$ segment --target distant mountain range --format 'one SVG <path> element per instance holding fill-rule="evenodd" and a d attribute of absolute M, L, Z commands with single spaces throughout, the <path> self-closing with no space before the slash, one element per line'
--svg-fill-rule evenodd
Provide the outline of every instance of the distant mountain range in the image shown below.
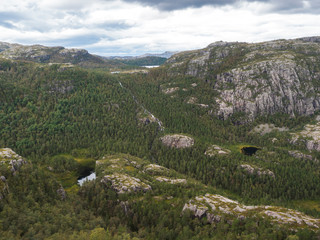
<path fill-rule="evenodd" d="M 28 46 L 19 44 L 13 44 L 4 42 L 0 42 L 0 57 L 6 58 L 6 59 L 30 61 L 40 63 L 68 63 L 85 67 L 95 67 L 122 68 L 135 66 L 154 65 L 160 65 L 177 52 L 165 52 L 161 54 L 146 54 L 139 56 L 127 56 L 123 57 L 117 56 L 106 57 L 90 54 L 87 50 L 70 48 L 70 49 L 59 46 L 55 47 L 50 47 L 39 45 L 32 45 Z"/>
<path fill-rule="evenodd" d="M 168 59 L 169 58 L 173 55 L 179 52 L 177 51 L 166 51 L 166 52 L 158 54 L 147 53 L 142 55 L 136 56 L 110 56 L 104 57 L 102 58 L 109 59 L 121 59 L 119 60 L 128 59 L 135 59 L 149 57 L 157 57 L 164 58 Z"/>

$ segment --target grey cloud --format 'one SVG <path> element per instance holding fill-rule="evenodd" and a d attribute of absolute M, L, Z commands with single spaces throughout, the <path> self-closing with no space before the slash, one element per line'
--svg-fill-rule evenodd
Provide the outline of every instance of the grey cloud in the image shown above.
<path fill-rule="evenodd" d="M 278 1 L 280 0 L 268 0 L 270 1 L 265 1 L 271 3 L 272 7 L 272 11 L 276 12 L 291 13 L 319 13 L 320 11 L 319 6 L 320 8 L 320 3 L 316 0 L 284 0 Z"/>
<path fill-rule="evenodd" d="M 104 23 L 94 24 L 94 27 L 99 28 L 101 28 L 105 30 L 123 30 L 128 29 L 134 26 L 134 24 L 128 24 L 122 21 L 108 21 Z"/>
<path fill-rule="evenodd" d="M 15 29 L 16 27 L 10 23 L 4 21 L 0 21 L 0 26 L 2 26 L 6 28 Z"/>
<path fill-rule="evenodd" d="M 184 9 L 193 7 L 197 8 L 205 6 L 221 6 L 230 5 L 243 2 L 245 2 L 241 0 L 161 0 L 163 1 L 155 0 L 122 0 L 128 2 L 135 2 L 139 3 L 143 5 L 150 6 L 157 8 L 162 11 L 170 11 Z M 290 13 L 301 12 L 320 12 L 320 5 L 319 0 L 244 0 L 247 2 L 261 2 L 268 3 L 272 5 L 272 11 L 277 12 L 286 12 Z M 305 2 L 308 2 L 310 6 L 309 8 L 306 8 Z"/>
<path fill-rule="evenodd" d="M 60 45 L 66 47 L 79 47 L 87 45 L 90 45 L 98 42 L 103 36 L 97 35 L 93 35 L 90 34 L 86 35 L 81 35 L 64 39 L 58 39 L 51 42 L 50 41 L 44 42 L 44 44 L 49 45 Z"/>
<path fill-rule="evenodd" d="M 2 26 L 6 28 L 15 29 L 17 28 L 10 22 L 16 22 L 21 21 L 26 19 L 25 17 L 20 14 L 11 12 L 0 12 L 0 26 Z"/>
<path fill-rule="evenodd" d="M 8 21 L 18 21 L 26 19 L 26 17 L 21 14 L 13 12 L 3 12 L 5 11 L 1 12 L 0 10 L 0 20 L 1 22 Z"/>
<path fill-rule="evenodd" d="M 220 6 L 225 5 L 232 4 L 236 2 L 236 0 L 161 0 L 163 1 L 155 0 L 137 0 L 133 1 L 136 2 L 140 3 L 144 5 L 155 7 L 161 10 L 168 11 L 183 9 L 191 7 L 200 7 L 208 5 L 213 5 Z M 131 0 L 125 0 L 123 1 L 130 2 L 134 2 Z"/>

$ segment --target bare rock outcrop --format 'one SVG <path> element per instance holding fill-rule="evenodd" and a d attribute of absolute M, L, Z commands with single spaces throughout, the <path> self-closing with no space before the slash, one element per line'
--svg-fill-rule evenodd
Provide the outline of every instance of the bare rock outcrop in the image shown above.
<path fill-rule="evenodd" d="M 305 125 L 304 130 L 301 131 L 296 133 L 292 133 L 292 138 L 291 142 L 295 144 L 302 143 L 304 144 L 309 151 L 315 150 L 316 151 L 320 151 L 320 122 L 315 123 L 317 124 L 309 124 Z"/>
<path fill-rule="evenodd" d="M 194 144 L 194 139 L 190 137 L 183 135 L 178 134 L 175 134 L 171 135 L 165 135 L 165 136 L 160 138 L 163 144 L 168 147 L 179 148 L 185 148 L 192 147 Z"/>
<path fill-rule="evenodd" d="M 4 172 L 0 172 L 0 200 L 4 198 L 9 192 L 9 186 L 7 182 L 7 176 L 8 178 L 10 174 L 15 175 L 16 173 L 21 167 L 22 166 L 28 162 L 20 156 L 11 149 L 9 148 L 0 148 L 0 166 Z"/>
<path fill-rule="evenodd" d="M 289 129 L 285 127 L 277 127 L 273 124 L 261 124 L 257 126 L 252 130 L 253 133 L 257 133 L 261 135 L 264 135 L 271 132 L 275 130 L 280 132 L 289 131 Z"/>
<path fill-rule="evenodd" d="M 240 168 L 247 172 L 247 173 L 253 175 L 251 174 L 256 174 L 260 177 L 264 175 L 271 176 L 269 177 L 275 178 L 275 174 L 270 170 L 268 169 L 264 169 L 257 167 L 252 166 L 248 164 L 243 164 L 239 166 L 241 167 Z"/>
<path fill-rule="evenodd" d="M 164 89 L 161 91 L 165 94 L 171 94 L 179 90 L 181 88 L 177 87 L 174 87 L 170 88 Z"/>
<path fill-rule="evenodd" d="M 205 153 L 205 155 L 212 157 L 212 156 L 219 155 L 227 155 L 231 153 L 231 151 L 227 149 L 225 149 L 217 145 L 212 145 L 208 147 Z"/>
<path fill-rule="evenodd" d="M 27 163 L 27 161 L 20 156 L 11 149 L 9 148 L 0 148 L 0 164 L 4 165 L 8 165 L 8 167 L 12 169 L 10 170 L 14 173 L 23 165 Z"/>
<path fill-rule="evenodd" d="M 299 115 L 309 115 L 313 114 L 320 109 L 320 90 L 317 84 L 320 77 L 320 70 L 316 67 L 320 62 L 320 42 L 314 40 L 297 39 L 293 40 L 279 40 L 252 44 L 236 42 L 231 43 L 223 42 L 216 42 L 203 49 L 193 51 L 181 52 L 171 57 L 166 64 L 171 75 L 190 75 L 202 79 L 211 85 L 219 95 L 212 99 L 211 105 L 215 105 L 212 111 L 222 119 L 226 119 L 235 113 L 245 113 L 247 116 L 246 120 L 254 119 L 261 114 L 286 113 L 292 116 Z"/>
<path fill-rule="evenodd" d="M 155 164 L 149 164 L 144 167 L 144 171 L 151 174 L 161 174 L 165 173 L 169 171 L 170 170 L 162 166 Z"/>
<path fill-rule="evenodd" d="M 187 180 L 185 179 L 173 179 L 173 178 L 158 176 L 160 177 L 156 177 L 155 179 L 160 182 L 165 182 L 171 184 L 186 184 L 187 182 Z"/>
<path fill-rule="evenodd" d="M 314 160 L 314 157 L 313 159 L 312 155 L 305 154 L 299 151 L 295 150 L 293 151 L 288 151 L 289 155 L 295 158 L 305 160 Z"/>
<path fill-rule="evenodd" d="M 320 228 L 320 220 L 306 215 L 298 211 L 286 208 L 273 206 L 247 206 L 238 202 L 222 196 L 215 194 L 205 194 L 205 196 L 198 196 L 188 202 L 184 206 L 182 211 L 190 210 L 193 213 L 194 217 L 200 218 L 207 217 L 208 222 L 212 223 L 215 222 L 219 222 L 223 215 L 227 221 L 231 223 L 233 219 L 237 218 L 241 220 L 247 217 L 251 217 L 260 216 L 269 219 L 273 222 L 288 225 L 297 228 L 301 228 L 310 227 L 315 230 Z"/>
<path fill-rule="evenodd" d="M 102 180 L 101 181 L 102 183 L 107 184 L 110 182 L 112 184 L 111 187 L 113 189 L 120 194 L 125 193 L 141 191 L 145 192 L 151 190 L 151 186 L 143 182 L 139 179 L 128 175 L 126 174 L 119 173 L 115 173 L 113 174 L 104 176 Z"/>

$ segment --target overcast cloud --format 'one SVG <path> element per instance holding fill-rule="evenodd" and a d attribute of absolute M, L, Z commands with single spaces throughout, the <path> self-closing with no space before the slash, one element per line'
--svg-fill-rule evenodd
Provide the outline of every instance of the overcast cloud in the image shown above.
<path fill-rule="evenodd" d="M 124 0 L 20 0 L 12 0 L 3 2 L 0 11 L 0 28 L 1 36 L 0 41 L 25 44 L 40 44 L 52 46 L 60 45 L 67 47 L 85 48 L 92 53 L 103 55 L 137 55 L 149 52 L 177 51 L 201 48 L 215 41 L 239 41 L 254 42 L 285 38 L 293 38 L 320 35 L 320 4 L 318 0 L 262 0 L 258 1 L 230 0 L 138 0 L 134 1 Z"/>

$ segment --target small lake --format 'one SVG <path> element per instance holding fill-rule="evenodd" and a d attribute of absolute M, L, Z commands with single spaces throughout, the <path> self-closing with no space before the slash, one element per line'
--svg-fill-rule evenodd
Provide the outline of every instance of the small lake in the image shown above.
<path fill-rule="evenodd" d="M 96 179 L 96 174 L 97 173 L 93 172 L 91 174 L 87 176 L 80 179 L 78 179 L 78 183 L 81 187 L 82 186 L 84 182 L 88 181 L 92 181 L 92 180 Z"/>
<path fill-rule="evenodd" d="M 160 66 L 158 65 L 152 65 L 150 66 L 144 66 L 142 67 L 149 68 L 155 68 Z"/>

